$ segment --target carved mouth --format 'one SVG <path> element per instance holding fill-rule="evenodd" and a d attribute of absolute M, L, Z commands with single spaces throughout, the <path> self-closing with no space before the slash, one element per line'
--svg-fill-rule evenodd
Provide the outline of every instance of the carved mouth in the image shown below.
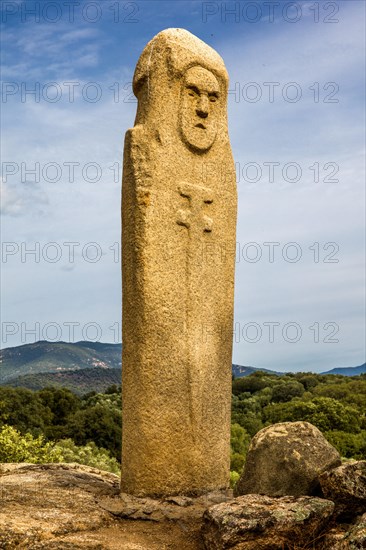
<path fill-rule="evenodd" d="M 201 123 L 198 124 L 197 123 L 195 127 L 198 128 L 206 130 L 205 129 L 207 128 Z"/>

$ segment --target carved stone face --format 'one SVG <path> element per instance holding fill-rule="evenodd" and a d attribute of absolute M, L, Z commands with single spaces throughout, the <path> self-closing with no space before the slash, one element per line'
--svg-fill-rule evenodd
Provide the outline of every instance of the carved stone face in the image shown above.
<path fill-rule="evenodd" d="M 203 152 L 209 149 L 215 141 L 218 128 L 220 101 L 219 102 L 220 92 L 219 84 L 214 74 L 200 66 L 189 68 L 185 73 L 181 95 L 179 117 L 180 132 L 183 141 L 192 149 L 198 151 Z"/>

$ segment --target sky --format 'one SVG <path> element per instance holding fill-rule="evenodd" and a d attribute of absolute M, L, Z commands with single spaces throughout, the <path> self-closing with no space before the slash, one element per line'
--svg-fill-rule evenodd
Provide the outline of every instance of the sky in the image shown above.
<path fill-rule="evenodd" d="M 365 3 L 361 0 L 276 2 L 268 1 L 214 2 L 137 0 L 132 2 L 109 0 L 3 1 L 1 5 L 2 55 L 1 198 L 2 258 L 1 348 L 44 340 L 121 342 L 120 208 L 121 174 L 124 133 L 133 126 L 137 103 L 130 88 L 136 63 L 147 42 L 160 31 L 173 26 L 187 29 L 217 50 L 224 60 L 230 77 L 228 108 L 230 138 L 237 171 L 238 204 L 233 363 L 283 371 L 323 371 L 336 367 L 361 365 L 365 360 L 365 284 L 364 99 Z"/>

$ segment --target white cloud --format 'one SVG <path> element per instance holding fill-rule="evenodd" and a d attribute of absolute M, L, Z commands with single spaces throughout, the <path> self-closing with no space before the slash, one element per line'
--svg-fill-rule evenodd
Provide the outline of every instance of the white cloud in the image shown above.
<path fill-rule="evenodd" d="M 39 185 L 35 184 L 12 185 L 1 180 L 1 196 L 0 211 L 3 216 L 19 217 L 22 216 L 43 216 L 49 202 L 47 194 Z"/>

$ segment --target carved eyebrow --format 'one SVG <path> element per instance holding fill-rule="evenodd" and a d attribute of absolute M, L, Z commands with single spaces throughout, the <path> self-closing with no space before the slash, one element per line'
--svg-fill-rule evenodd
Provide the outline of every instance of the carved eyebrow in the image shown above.
<path fill-rule="evenodd" d="M 195 85 L 187 84 L 187 89 L 189 89 L 193 91 L 198 95 L 200 95 L 200 91 L 199 90 Z"/>
<path fill-rule="evenodd" d="M 192 84 L 187 84 L 186 88 L 193 91 L 194 92 L 198 95 L 202 95 L 201 94 L 200 90 L 194 85 Z M 218 91 L 214 90 L 215 91 L 207 91 L 208 96 L 210 97 L 214 97 L 217 99 L 219 98 L 219 94 L 220 95 Z"/>

